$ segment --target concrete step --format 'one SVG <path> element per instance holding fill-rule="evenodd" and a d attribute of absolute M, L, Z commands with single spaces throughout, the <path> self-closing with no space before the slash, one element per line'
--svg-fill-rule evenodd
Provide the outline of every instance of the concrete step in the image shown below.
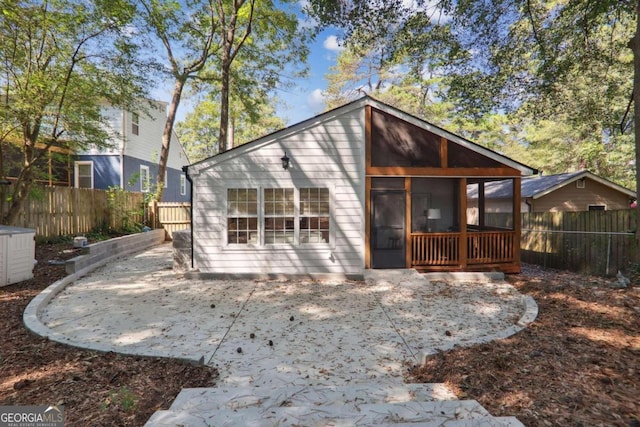
<path fill-rule="evenodd" d="M 445 384 L 392 384 L 361 383 L 342 386 L 291 386 L 278 388 L 262 387 L 243 387 L 223 386 L 212 388 L 193 388 L 183 389 L 169 408 L 175 411 L 197 412 L 203 410 L 236 409 L 250 407 L 261 407 L 266 408 L 286 406 L 300 407 L 329 406 L 338 406 L 348 404 L 368 404 L 419 401 L 425 402 L 432 401 L 455 400 L 456 397 Z"/>
<path fill-rule="evenodd" d="M 516 417 L 484 417 L 482 418 L 459 420 L 453 420 L 447 421 L 443 424 L 421 423 L 403 423 L 397 425 L 401 427 L 434 427 L 438 426 L 455 427 L 525 427 Z M 388 424 L 384 424 L 382 425 L 374 425 L 370 427 L 388 426 Z"/>
<path fill-rule="evenodd" d="M 337 427 L 354 426 L 414 425 L 419 426 L 449 426 L 453 427 L 468 426 L 509 426 L 498 419 L 493 418 L 478 402 L 471 400 L 449 400 L 443 401 L 417 402 L 419 401 L 370 404 L 349 403 L 338 406 L 313 406 L 249 407 L 237 409 L 217 409 L 213 407 L 206 411 L 197 412 L 168 410 L 156 412 L 147 423 L 145 427 L 165 427 L 188 426 L 192 427 L 221 426 L 269 427 L 274 426 L 325 426 L 329 425 Z M 467 423 L 453 423 L 463 420 Z"/>
<path fill-rule="evenodd" d="M 384 384 L 368 382 L 337 386 L 290 386 L 277 388 L 267 387 L 237 387 L 221 385 L 213 388 L 184 388 L 168 410 L 158 411 L 150 418 L 145 427 L 256 426 L 264 427 L 279 426 L 386 426 L 393 425 L 429 427 L 441 426 L 454 427 L 524 427 L 517 419 L 510 417 L 494 418 L 476 400 L 456 400 L 456 396 L 443 384 Z"/>

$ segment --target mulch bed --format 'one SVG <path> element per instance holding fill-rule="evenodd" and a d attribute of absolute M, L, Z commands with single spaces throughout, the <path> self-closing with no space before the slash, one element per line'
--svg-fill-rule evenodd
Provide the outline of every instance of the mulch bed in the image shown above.
<path fill-rule="evenodd" d="M 443 382 L 449 385 L 461 399 L 476 399 L 495 416 L 515 416 L 527 426 L 609 426 L 640 427 L 640 277 L 632 276 L 632 286 L 625 289 L 613 289 L 609 286 L 616 280 L 525 266 L 523 274 L 511 276 L 508 280 L 522 293 L 533 296 L 539 307 L 539 316 L 532 325 L 511 338 L 469 348 L 458 348 L 429 357 L 425 366 L 412 368 L 408 374 L 408 382 Z"/>
<path fill-rule="evenodd" d="M 142 426 L 157 409 L 167 409 L 183 387 L 209 387 L 215 385 L 217 372 L 214 368 L 193 365 L 170 359 L 124 356 L 111 353 L 102 353 L 78 349 L 52 342 L 28 331 L 23 325 L 22 314 L 30 300 L 49 285 L 65 276 L 64 266 L 49 264 L 49 260 L 65 260 L 77 255 L 75 251 L 70 251 L 71 244 L 37 244 L 36 249 L 37 264 L 34 270 L 34 279 L 0 288 L 0 321 L 3 337 L 0 353 L 0 406 L 64 404 L 66 426 Z"/>
<path fill-rule="evenodd" d="M 415 382 L 445 382 L 463 399 L 476 399 L 495 416 L 517 416 L 526 426 L 611 426 L 640 427 L 640 277 L 634 276 L 628 289 L 610 289 L 613 280 L 525 266 L 523 274 L 509 277 L 509 281 L 522 292 L 534 296 L 540 311 L 537 320 L 525 330 L 508 339 L 468 348 L 459 348 L 430 357 L 425 366 L 409 369 L 407 380 Z M 65 404 L 67 426 L 142 426 L 155 410 L 168 408 L 182 387 L 214 386 L 218 373 L 214 368 L 192 365 L 169 359 L 124 356 L 77 349 L 52 342 L 31 333 L 22 325 L 22 314 L 29 301 L 47 286 L 65 275 L 63 266 L 48 264 L 51 259 L 64 260 L 77 254 L 68 251 L 70 243 L 37 245 L 37 263 L 32 280 L 0 288 L 0 324 L 3 328 L 3 341 L 0 350 L 0 405 Z"/>

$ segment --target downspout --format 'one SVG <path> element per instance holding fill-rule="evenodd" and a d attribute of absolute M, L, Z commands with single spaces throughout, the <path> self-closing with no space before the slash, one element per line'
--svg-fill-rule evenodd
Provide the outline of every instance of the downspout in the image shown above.
<path fill-rule="evenodd" d="M 125 190 L 124 179 L 125 170 L 124 165 L 124 159 L 126 143 L 126 119 L 127 115 L 125 110 L 123 108 L 121 111 L 122 121 L 121 119 L 122 125 L 122 143 L 120 151 L 120 187 Z"/>
<path fill-rule="evenodd" d="M 191 186 L 190 197 L 190 204 L 191 208 L 190 219 L 190 224 L 191 246 L 191 268 L 194 269 L 194 243 L 193 208 L 193 182 L 188 172 L 188 165 L 182 166 L 182 170 L 185 174 L 186 178 L 189 182 Z"/>

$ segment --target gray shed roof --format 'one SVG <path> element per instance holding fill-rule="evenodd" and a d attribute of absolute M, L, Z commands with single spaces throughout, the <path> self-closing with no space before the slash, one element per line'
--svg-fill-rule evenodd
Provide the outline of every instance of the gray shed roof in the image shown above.
<path fill-rule="evenodd" d="M 587 178 L 594 180 L 613 189 L 624 193 L 631 197 L 636 197 L 635 192 L 598 176 L 585 170 L 575 172 L 542 176 L 537 175 L 522 178 L 521 183 L 521 197 L 537 199 L 563 186 L 580 179 Z M 488 198 L 508 198 L 512 196 L 511 180 L 504 180 L 485 183 L 485 196 Z M 475 186 L 467 192 L 469 198 L 478 198 L 477 192 Z"/>

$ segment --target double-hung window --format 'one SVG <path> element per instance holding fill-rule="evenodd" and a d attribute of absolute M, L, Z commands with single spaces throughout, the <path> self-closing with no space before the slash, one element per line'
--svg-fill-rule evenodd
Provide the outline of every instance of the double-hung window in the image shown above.
<path fill-rule="evenodd" d="M 258 244 L 258 198 L 257 189 L 227 189 L 227 217 L 228 239 L 229 244 Z"/>
<path fill-rule="evenodd" d="M 139 135 L 139 114 L 137 113 L 132 113 L 131 131 L 133 135 Z"/>
<path fill-rule="evenodd" d="M 330 205 L 329 198 L 329 190 L 326 188 L 300 188 L 300 211 L 299 215 L 300 231 L 300 243 L 329 243 L 329 222 L 330 214 L 329 209 Z"/>
<path fill-rule="evenodd" d="M 265 244 L 293 244 L 295 241 L 295 213 L 294 188 L 268 188 L 264 190 L 263 210 L 264 218 L 264 240 Z"/>
<path fill-rule="evenodd" d="M 150 181 L 150 176 L 149 167 L 141 164 L 140 169 L 140 184 L 141 192 L 146 193 L 150 191 L 151 184 Z"/>
<path fill-rule="evenodd" d="M 93 188 L 94 184 L 93 177 L 93 161 L 77 161 L 74 163 L 75 179 L 75 188 Z"/>
<path fill-rule="evenodd" d="M 186 195 L 186 187 L 187 189 L 186 182 L 186 176 L 184 175 L 180 175 L 180 195 Z"/>

